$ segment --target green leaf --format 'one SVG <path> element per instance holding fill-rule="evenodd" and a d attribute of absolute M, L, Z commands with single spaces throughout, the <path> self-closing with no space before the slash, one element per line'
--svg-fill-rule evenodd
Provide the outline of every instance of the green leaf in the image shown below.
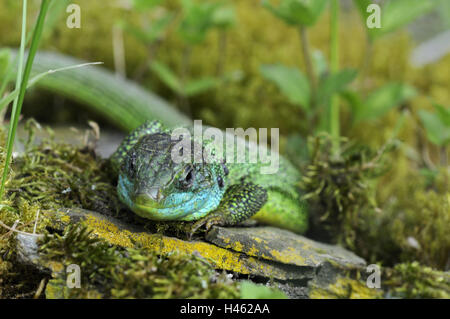
<path fill-rule="evenodd" d="M 359 111 L 363 106 L 362 100 L 360 96 L 356 91 L 348 90 L 343 90 L 340 94 L 340 95 L 344 100 L 348 102 L 349 105 L 352 110 L 352 113 L 355 114 L 359 112 Z"/>
<path fill-rule="evenodd" d="M 291 103 L 301 106 L 305 110 L 309 109 L 310 97 L 310 85 L 305 75 L 300 70 L 282 65 L 276 64 L 278 65 L 265 65 L 261 66 L 260 70 L 263 76 L 277 85 L 284 95 L 288 98 Z"/>
<path fill-rule="evenodd" d="M 212 17 L 212 22 L 214 26 L 223 29 L 229 28 L 233 26 L 236 22 L 236 18 L 235 13 L 233 8 L 228 6 L 226 7 L 220 7 L 215 10 Z"/>
<path fill-rule="evenodd" d="M 71 1 L 69 0 L 61 0 L 59 1 L 52 1 L 48 10 L 47 16 L 46 18 L 42 36 L 42 39 L 48 39 L 51 37 L 56 25 L 60 23 L 61 19 L 66 19 L 62 17 L 66 13 L 66 9 Z"/>
<path fill-rule="evenodd" d="M 241 284 L 241 298 L 244 299 L 289 299 L 283 292 L 278 289 L 265 286 L 253 283 L 249 281 L 243 281 Z"/>
<path fill-rule="evenodd" d="M 426 13 L 439 3 L 434 0 L 391 0 L 383 7 L 382 12 L 382 26 L 378 33 L 381 35 L 394 31 L 402 27 L 415 19 L 420 16 Z"/>
<path fill-rule="evenodd" d="M 353 0 L 353 2 L 355 6 L 358 10 L 361 16 L 363 24 L 371 40 L 374 36 L 378 29 L 370 29 L 366 27 L 367 19 L 371 14 L 371 13 L 367 11 L 367 8 L 374 2 L 371 0 Z"/>
<path fill-rule="evenodd" d="M 433 0 L 388 0 L 381 8 L 381 28 L 367 29 L 369 35 L 372 40 L 397 30 L 411 22 L 415 19 L 429 11 L 439 4 L 439 1 Z M 370 0 L 354 0 L 353 2 L 358 9 L 363 19 L 363 23 L 366 24 L 367 18 L 371 13 L 367 13 L 367 7 L 374 2 Z"/>
<path fill-rule="evenodd" d="M 198 79 L 192 79 L 183 84 L 179 79 L 176 74 L 169 69 L 169 67 L 164 64 L 157 61 L 153 61 L 150 65 L 150 69 L 157 74 L 161 81 L 176 93 L 181 94 L 188 97 L 196 95 L 212 89 L 217 87 L 225 81 L 238 81 L 242 78 L 242 73 L 238 71 L 228 73 L 223 76 L 219 78 L 211 77 L 205 77 Z"/>
<path fill-rule="evenodd" d="M 353 2 L 355 6 L 358 10 L 364 22 L 366 21 L 370 13 L 367 12 L 367 9 L 369 5 L 373 3 L 372 0 L 353 0 Z"/>
<path fill-rule="evenodd" d="M 166 13 L 161 17 L 153 22 L 149 28 L 146 31 L 149 42 L 153 42 L 162 38 L 167 28 L 172 21 L 174 17 L 174 14 L 170 13 Z"/>
<path fill-rule="evenodd" d="M 355 121 L 368 120 L 373 120 L 382 116 L 394 107 L 400 105 L 413 97 L 417 94 L 415 89 L 407 84 L 397 83 L 390 83 L 383 86 L 370 94 L 364 103 L 362 107 L 358 109 L 355 115 Z"/>
<path fill-rule="evenodd" d="M 270 0 L 263 0 L 261 4 L 273 14 L 282 20 L 286 23 L 292 25 L 297 25 L 310 26 L 314 25 L 324 9 L 328 0 L 282 0 L 277 8 L 270 3 Z"/>
<path fill-rule="evenodd" d="M 450 108 L 446 108 L 443 106 L 438 104 L 434 104 L 434 106 L 440 119 L 445 125 L 450 126 Z"/>
<path fill-rule="evenodd" d="M 133 25 L 126 21 L 120 21 L 116 24 L 132 35 L 137 39 L 143 43 L 150 43 L 152 42 L 152 38 L 145 31 L 140 28 Z"/>
<path fill-rule="evenodd" d="M 183 93 L 182 87 L 180 82 L 177 76 L 164 64 L 157 61 L 154 61 L 150 63 L 150 69 L 157 74 L 160 79 L 171 89 L 175 92 L 178 93 Z"/>
<path fill-rule="evenodd" d="M 212 89 L 218 86 L 221 82 L 222 81 L 218 78 L 209 77 L 205 77 L 197 80 L 192 80 L 187 83 L 184 88 L 184 94 L 187 96 L 193 96 L 204 92 Z"/>
<path fill-rule="evenodd" d="M 357 72 L 355 69 L 345 69 L 336 73 L 328 75 L 325 79 L 322 80 L 319 86 L 318 93 L 318 101 L 320 105 L 326 103 L 333 94 L 338 93 L 342 91 L 356 78 Z"/>
<path fill-rule="evenodd" d="M 206 36 L 207 31 L 214 26 L 213 18 L 216 10 L 220 8 L 221 4 L 220 3 L 200 2 L 198 3 L 191 0 L 182 0 L 183 14 L 183 18 L 179 26 L 178 31 L 181 38 L 187 43 L 193 45 L 203 42 Z"/>
<path fill-rule="evenodd" d="M 186 96 L 193 96 L 215 88 L 222 84 L 224 82 L 228 81 L 233 82 L 240 81 L 243 75 L 241 71 L 233 71 L 223 75 L 220 77 L 204 77 L 199 79 L 191 80 L 184 86 L 183 91 Z"/>
<path fill-rule="evenodd" d="M 434 144 L 440 146 L 444 146 L 450 142 L 450 126 L 446 125 L 440 118 L 436 113 L 432 113 L 425 110 L 419 110 L 419 116 L 425 128 L 427 134 L 427 138 Z"/>
<path fill-rule="evenodd" d="M 173 20 L 174 14 L 170 13 L 166 13 L 151 23 L 151 24 L 145 31 L 141 28 L 135 26 L 128 22 L 123 20 L 118 22 L 118 25 L 131 34 L 139 40 L 144 43 L 152 43 L 163 38 L 166 30 L 169 25 Z"/>

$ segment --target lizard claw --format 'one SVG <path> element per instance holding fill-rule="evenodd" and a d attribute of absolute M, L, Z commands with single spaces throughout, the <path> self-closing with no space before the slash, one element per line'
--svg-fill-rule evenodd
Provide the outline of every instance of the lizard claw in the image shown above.
<path fill-rule="evenodd" d="M 223 221 L 220 217 L 213 214 L 205 217 L 201 219 L 194 223 L 189 232 L 188 235 L 189 240 L 192 240 L 192 237 L 196 231 L 200 228 L 205 225 L 205 228 L 206 232 L 210 230 L 212 226 L 217 225 L 222 225 Z"/>

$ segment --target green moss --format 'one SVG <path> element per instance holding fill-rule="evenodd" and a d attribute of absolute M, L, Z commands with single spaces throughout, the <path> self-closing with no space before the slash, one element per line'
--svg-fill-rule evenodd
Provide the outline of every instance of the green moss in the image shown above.
<path fill-rule="evenodd" d="M 383 283 L 389 287 L 387 296 L 391 296 L 405 298 L 437 298 L 446 299 L 450 298 L 450 274 L 447 272 L 438 271 L 426 266 L 421 265 L 417 262 L 410 263 L 397 264 L 394 268 L 387 271 L 387 278 Z"/>
<path fill-rule="evenodd" d="M 53 134 L 48 128 L 51 137 L 45 139 L 39 144 L 34 143 L 34 132 L 39 126 L 34 120 L 28 120 L 25 127 L 29 132 L 28 138 L 25 142 L 25 151 L 22 156 L 14 157 L 13 166 L 6 184 L 6 191 L 0 210 L 1 220 L 10 226 L 17 218 L 22 223 L 17 229 L 29 232 L 33 229 L 38 210 L 41 212 L 36 231 L 40 232 L 45 230 L 47 217 L 46 212 L 55 208 L 66 207 L 83 207 L 101 211 L 118 211 L 118 204 L 115 188 L 111 183 L 111 178 L 106 166 L 106 162 L 98 159 L 94 154 L 92 140 L 88 143 L 80 146 L 76 146 L 55 142 Z M 3 148 L 0 147 L 0 159 L 4 158 Z"/>
<path fill-rule="evenodd" d="M 387 167 L 383 157 L 389 148 L 389 144 L 376 152 L 361 146 L 357 146 L 345 140 L 341 142 L 341 154 L 332 154 L 332 141 L 328 135 L 320 135 L 309 139 L 309 159 L 303 165 L 304 176 L 301 181 L 301 187 L 305 193 L 304 198 L 308 199 L 312 217 L 310 235 L 329 242 L 337 242 L 343 244 L 352 249 L 356 248 L 360 239 L 359 231 L 365 222 L 365 215 L 374 213 L 376 207 L 373 183 L 373 179 L 383 173 Z"/>
<path fill-rule="evenodd" d="M 450 296 L 450 274 L 427 267 L 417 262 L 409 262 L 395 265 L 393 268 L 382 268 L 381 281 L 381 289 L 368 288 L 364 278 L 368 275 L 363 272 L 355 277 L 348 274 L 338 277 L 335 282 L 324 287 L 312 284 L 310 288 L 309 297 L 315 299 L 367 299 L 390 298 L 435 298 L 448 299 Z"/>
<path fill-rule="evenodd" d="M 11 198 L 19 198 L 33 204 L 39 205 L 41 209 L 46 210 L 57 207 L 83 207 L 102 212 L 111 209 L 117 201 L 115 197 L 115 189 L 105 167 L 106 163 L 96 158 L 91 144 L 74 147 L 73 145 L 55 142 L 52 132 L 50 130 L 50 138 L 44 140 L 38 145 L 33 142 L 33 138 L 31 133 L 23 155 L 15 160 L 14 168 L 17 172 L 9 187 L 8 194 Z M 33 122 L 27 122 L 28 129 L 32 132 Z"/>
<path fill-rule="evenodd" d="M 450 239 L 448 235 L 450 228 L 450 199 L 448 191 L 440 193 L 434 190 L 427 190 L 417 189 L 410 192 L 408 201 L 402 202 L 394 202 L 390 205 L 386 205 L 385 209 L 371 220 L 371 229 L 367 229 L 366 241 L 371 248 L 367 247 L 366 251 L 371 253 L 370 260 L 383 260 L 386 265 L 392 265 L 399 262 L 418 260 L 421 264 L 439 269 L 446 269 L 450 254 Z"/>
<path fill-rule="evenodd" d="M 46 236 L 43 240 L 41 250 L 43 260 L 54 269 L 52 281 L 47 289 L 50 296 L 70 298 L 88 298 L 92 297 L 111 298 L 238 298 L 238 284 L 231 282 L 224 273 L 217 273 L 207 261 L 195 255 L 175 252 L 169 254 L 159 255 L 152 251 L 145 249 L 139 249 L 123 248 L 109 245 L 106 241 L 93 237 L 86 227 L 77 224 L 67 227 L 63 235 L 54 234 Z M 65 282 L 66 275 L 64 271 L 69 264 L 78 264 L 81 269 L 82 289 L 67 289 Z"/>
<path fill-rule="evenodd" d="M 325 241 L 341 243 L 371 263 L 381 262 L 386 266 L 393 266 L 398 263 L 416 260 L 424 265 L 444 270 L 450 257 L 450 239 L 447 235 L 450 231 L 450 202 L 449 191 L 450 171 L 443 167 L 437 173 L 435 178 L 430 180 L 404 163 L 405 159 L 399 156 L 399 160 L 404 166 L 398 167 L 398 161 L 394 160 L 400 151 L 392 149 L 387 145 L 375 153 L 365 148 L 356 148 L 350 143 L 342 143 L 343 152 L 337 158 L 331 155 L 331 140 L 325 135 L 309 140 L 310 159 L 303 165 L 304 176 L 300 185 L 305 192 L 312 211 L 311 231 L 308 235 L 313 236 Z M 396 173 L 394 169 L 401 169 L 402 181 L 394 181 L 397 189 L 390 188 L 391 194 L 384 194 L 383 189 L 386 177 Z"/>

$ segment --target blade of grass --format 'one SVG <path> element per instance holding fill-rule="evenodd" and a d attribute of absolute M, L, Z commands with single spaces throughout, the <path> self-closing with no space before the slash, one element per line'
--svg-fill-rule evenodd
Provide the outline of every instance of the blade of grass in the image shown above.
<path fill-rule="evenodd" d="M 66 7 L 70 0 L 62 0 L 60 1 L 52 2 L 52 6 L 49 7 L 48 13 L 49 17 L 52 17 L 52 21 L 46 23 L 43 32 L 45 38 L 45 33 L 50 34 L 55 28 L 56 24 L 55 22 L 62 13 L 64 8 Z M 8 83 L 10 83 L 12 77 L 14 73 L 13 70 L 17 63 L 20 55 L 16 55 L 14 59 L 8 67 L 4 77 L 0 81 L 0 97 L 2 97 Z M 31 39 L 32 34 L 32 30 L 26 34 L 26 41 L 21 41 L 21 44 L 24 43 L 24 48 L 28 45 Z"/>
<path fill-rule="evenodd" d="M 13 70 L 17 63 L 19 63 L 18 71 L 16 78 L 17 79 L 15 88 L 16 90 L 19 88 L 22 77 L 21 77 L 23 69 L 23 65 L 24 49 L 28 44 L 31 39 L 32 34 L 30 31 L 26 36 L 26 16 L 27 0 L 23 0 L 23 7 L 22 26 L 22 30 L 20 46 L 19 53 L 10 64 L 7 69 L 6 73 L 1 83 L 0 88 L 0 98 L 3 94 L 14 73 Z M 19 77 L 20 74 L 20 79 Z"/>
<path fill-rule="evenodd" d="M 27 0 L 22 0 L 22 19 L 21 42 L 18 57 L 18 68 L 15 87 L 16 91 L 20 86 L 22 80 L 23 64 L 24 56 L 26 41 L 27 7 Z M 12 147 L 9 148 L 9 138 L 10 132 L 8 135 L 8 142 L 6 147 L 9 154 L 9 160 L 8 158 L 8 154 L 5 160 L 3 173 L 2 177 L 2 181 L 0 187 L 0 201 L 3 194 L 4 185 L 8 174 L 9 166 L 9 162 L 11 155 L 12 151 Z M 15 98 L 14 101 L 11 116 L 11 122 L 15 119 L 16 115 L 18 102 L 18 98 Z M 6 78 L 2 85 L 1 89 L 2 91 L 6 88 L 7 80 Z M 8 77 L 8 73 L 7 71 L 6 77 Z M 11 124 L 10 127 L 11 130 Z"/>
<path fill-rule="evenodd" d="M 25 48 L 26 42 L 26 33 L 27 15 L 26 17 L 27 11 L 27 0 L 23 0 L 22 5 L 22 24 L 21 37 L 21 41 L 18 58 L 19 59 L 18 64 L 18 69 L 15 86 L 15 87 L 17 91 L 20 86 L 22 79 L 23 65 Z M 12 120 L 17 108 L 17 99 L 15 99 L 14 102 L 12 111 L 11 120 Z M 6 82 L 5 85 L 6 87 Z"/>
<path fill-rule="evenodd" d="M 27 85 L 27 89 L 31 88 L 34 85 L 41 79 L 46 76 L 54 73 L 68 70 L 82 67 L 90 65 L 94 65 L 103 64 L 103 62 L 93 62 L 89 63 L 86 63 L 80 64 L 49 70 L 45 72 L 40 73 L 30 79 Z M 0 101 L 0 111 L 18 96 L 18 90 L 14 90 L 14 91 L 10 93 L 2 99 Z"/>
<path fill-rule="evenodd" d="M 23 103 L 28 81 L 30 75 L 33 62 L 42 33 L 46 14 L 48 10 L 51 0 L 42 0 L 40 10 L 35 27 L 34 28 L 31 44 L 22 78 L 20 84 L 19 93 L 17 100 L 16 109 L 12 112 L 11 121 L 8 134 L 7 146 L 6 147 L 7 151 L 4 168 L 0 189 L 0 199 L 2 198 L 10 164 L 17 126 L 19 117 Z M 21 40 L 25 41 L 23 36 Z"/>

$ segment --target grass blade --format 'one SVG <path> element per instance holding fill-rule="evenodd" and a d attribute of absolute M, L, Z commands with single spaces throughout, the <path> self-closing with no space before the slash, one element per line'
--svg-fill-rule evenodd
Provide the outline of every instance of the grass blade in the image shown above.
<path fill-rule="evenodd" d="M 19 117 L 23 103 L 28 81 L 30 75 L 33 62 L 41 37 L 47 11 L 51 0 L 42 0 L 39 14 L 33 33 L 31 44 L 22 78 L 20 84 L 19 93 L 17 99 L 16 109 L 12 113 L 10 126 L 9 128 L 7 144 L 7 151 L 2 179 L 0 187 L 0 200 L 2 197 L 4 192 L 4 188 L 10 164 L 17 126 Z M 25 42 L 24 36 L 22 34 L 22 41 Z M 27 18 L 23 18 L 24 21 Z M 20 64 L 20 59 L 19 60 L 19 66 Z"/>
<path fill-rule="evenodd" d="M 84 63 L 71 66 L 63 67 L 46 71 L 38 74 L 29 80 L 28 84 L 27 85 L 27 89 L 31 88 L 34 85 L 40 80 L 46 76 L 54 73 L 68 70 L 82 67 L 90 65 L 94 65 L 103 64 L 103 62 L 92 62 L 90 63 Z M 18 90 L 14 90 L 14 91 L 10 93 L 2 99 L 0 101 L 0 111 L 18 96 Z"/>

